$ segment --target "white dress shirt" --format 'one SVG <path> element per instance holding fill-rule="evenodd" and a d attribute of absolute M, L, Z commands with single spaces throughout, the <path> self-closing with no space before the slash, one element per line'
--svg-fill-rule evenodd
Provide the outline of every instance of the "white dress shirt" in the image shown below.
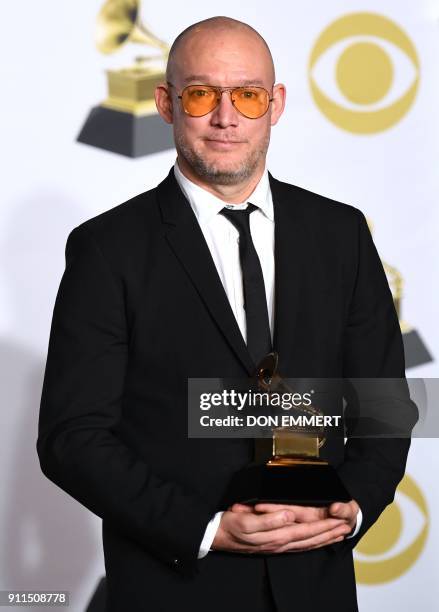
<path fill-rule="evenodd" d="M 194 212 L 208 246 L 220 278 L 243 337 L 246 342 L 246 321 L 244 305 L 242 274 L 239 255 L 239 231 L 225 216 L 218 214 L 225 206 L 234 209 L 247 209 L 247 202 L 254 204 L 257 208 L 250 216 L 250 229 L 253 242 L 261 264 L 266 294 L 271 333 L 273 333 L 274 291 L 274 216 L 273 205 L 267 170 L 265 170 L 258 184 L 248 200 L 241 204 L 228 204 L 189 180 L 183 175 L 176 161 L 174 168 L 176 178 Z"/>
<path fill-rule="evenodd" d="M 174 173 L 177 181 L 193 210 L 209 249 L 231 307 L 243 337 L 246 342 L 246 319 L 245 315 L 242 274 L 239 255 L 239 233 L 235 226 L 225 217 L 218 213 L 225 207 L 236 209 L 246 209 L 249 202 L 258 208 L 250 216 L 250 230 L 253 242 L 260 261 L 264 280 L 270 328 L 273 338 L 274 317 L 274 213 L 272 197 L 267 169 L 265 169 L 257 186 L 247 200 L 240 204 L 228 204 L 194 183 L 184 176 L 176 161 L 174 165 Z M 222 512 L 218 512 L 208 524 L 199 551 L 198 558 L 204 557 L 209 551 L 221 520 Z M 361 509 L 357 516 L 357 524 L 355 530 L 349 537 L 355 536 L 361 525 L 362 518 Z"/>

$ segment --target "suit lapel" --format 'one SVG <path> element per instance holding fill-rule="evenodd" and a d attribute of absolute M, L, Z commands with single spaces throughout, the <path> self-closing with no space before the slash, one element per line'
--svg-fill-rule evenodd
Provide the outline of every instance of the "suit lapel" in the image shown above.
<path fill-rule="evenodd" d="M 274 207 L 275 231 L 275 288 L 274 307 L 275 311 L 274 324 L 273 347 L 279 354 L 279 369 L 281 373 L 291 367 L 294 350 L 295 329 L 298 322 L 298 315 L 304 293 L 303 288 L 304 279 L 309 267 L 309 259 L 310 245 L 307 227 L 303 218 L 301 201 L 293 201 L 291 190 L 269 175 Z"/>
<path fill-rule="evenodd" d="M 171 169 L 169 175 L 157 188 L 157 197 L 161 209 L 163 221 L 169 226 L 166 236 L 170 246 L 193 283 L 211 315 L 227 340 L 233 350 L 247 371 L 251 375 L 255 369 L 230 305 L 209 250 L 196 218 L 189 203 L 182 192 Z"/>

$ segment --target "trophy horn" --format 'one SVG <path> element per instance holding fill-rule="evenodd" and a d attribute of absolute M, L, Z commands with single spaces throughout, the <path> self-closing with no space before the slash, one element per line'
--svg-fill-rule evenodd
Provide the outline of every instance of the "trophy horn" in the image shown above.
<path fill-rule="evenodd" d="M 154 35 L 140 20 L 140 0 L 107 0 L 101 9 L 97 17 L 96 40 L 97 49 L 105 54 L 110 54 L 129 41 L 148 45 L 159 49 L 167 55 L 170 47 L 163 41 Z"/>

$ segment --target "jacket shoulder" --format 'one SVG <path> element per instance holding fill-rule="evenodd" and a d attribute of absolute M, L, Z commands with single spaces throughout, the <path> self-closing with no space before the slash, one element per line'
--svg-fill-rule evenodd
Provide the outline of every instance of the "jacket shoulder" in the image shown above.
<path fill-rule="evenodd" d="M 344 223 L 356 225 L 364 220 L 364 215 L 360 209 L 346 203 L 340 202 L 325 196 L 295 185 L 284 182 L 270 177 L 271 186 L 275 196 L 282 198 L 283 201 L 299 208 L 302 215 L 306 218 L 317 218 L 321 221 L 331 223 Z"/>
<path fill-rule="evenodd" d="M 145 233 L 145 228 L 149 226 L 152 218 L 157 214 L 156 199 L 155 195 L 157 187 L 137 195 L 124 202 L 117 205 L 85 221 L 76 227 L 73 231 L 91 234 L 99 242 L 105 242 L 113 240 L 119 240 L 122 236 L 127 240 L 132 240 L 136 233 Z"/>
<path fill-rule="evenodd" d="M 97 252 L 101 255 L 114 274 L 121 276 L 139 268 L 152 241 L 157 239 L 163 226 L 156 198 L 157 186 L 107 210 L 85 221 L 73 229 L 68 236 L 66 246 L 66 263 L 70 253 L 82 253 L 83 258 L 94 257 Z"/>

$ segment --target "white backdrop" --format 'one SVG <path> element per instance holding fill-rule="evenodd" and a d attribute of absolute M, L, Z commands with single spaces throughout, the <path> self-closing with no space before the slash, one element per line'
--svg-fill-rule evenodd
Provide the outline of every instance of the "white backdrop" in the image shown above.
<path fill-rule="evenodd" d="M 3 13 L 7 24 L 0 39 L 2 96 L 2 199 L 0 226 L 0 333 L 1 453 L 0 476 L 0 589 L 69 589 L 72 611 L 82 611 L 98 577 L 104 573 L 99 520 L 45 479 L 39 471 L 35 447 L 39 403 L 53 303 L 64 266 L 64 250 L 67 234 L 79 223 L 158 183 L 166 174 L 176 155 L 170 150 L 134 160 L 74 142 L 90 108 L 106 96 L 105 68 L 130 64 L 139 50 L 132 45 L 109 57 L 102 56 L 94 46 L 95 19 L 102 1 L 60 3 L 54 0 L 37 3 L 29 1 L 9 4 Z M 287 84 L 288 100 L 284 117 L 273 132 L 268 166 L 276 177 L 358 207 L 373 221 L 375 242 L 383 259 L 398 268 L 406 281 L 402 315 L 418 330 L 435 360 L 407 371 L 408 376 L 437 377 L 439 346 L 437 269 L 439 261 L 439 214 L 438 209 L 439 109 L 439 0 L 315 0 L 308 6 L 301 2 L 279 2 L 222 0 L 221 13 L 249 22 L 265 36 L 272 50 L 277 68 L 277 80 Z M 385 131 L 364 135 L 345 131 L 327 119 L 314 102 L 308 80 L 309 55 L 317 38 L 335 19 L 363 10 L 389 18 L 404 30 L 416 48 L 421 70 L 417 97 L 403 119 Z M 429 532 L 425 545 L 400 576 L 380 584 L 359 585 L 360 610 L 434 611 L 439 597 L 437 547 L 439 535 L 433 518 L 439 509 L 439 496 L 434 474 L 439 468 L 439 446 L 435 439 L 415 441 L 407 469 L 425 498 L 429 514 L 416 517 L 417 508 L 399 495 L 404 531 L 387 557 L 398 554 L 417 534 L 419 520 L 428 520 Z M 188 24 L 213 15 L 215 10 L 194 0 L 186 0 L 183 11 L 145 2 L 143 16 L 156 34 L 169 42 Z M 401 78 L 395 69 L 395 88 L 404 92 L 403 78 L 411 72 L 403 66 Z M 323 75 L 331 75 L 332 68 L 324 68 Z"/>

